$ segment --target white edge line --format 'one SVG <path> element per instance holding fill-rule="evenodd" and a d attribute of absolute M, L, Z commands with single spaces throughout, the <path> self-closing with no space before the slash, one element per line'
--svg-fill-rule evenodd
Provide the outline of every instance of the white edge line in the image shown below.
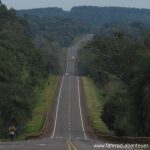
<path fill-rule="evenodd" d="M 69 131 L 68 129 L 69 133 L 69 141 L 71 137 L 71 131 L 70 133 L 71 129 L 71 117 L 70 119 L 71 115 L 70 117 L 71 113 L 71 106 L 70 101 L 71 87 L 71 76 L 69 79 L 69 89 L 68 102 L 69 107 L 68 108 L 69 112 L 68 110 L 68 117 L 69 123 L 68 121 L 69 125 Z"/>
<path fill-rule="evenodd" d="M 81 108 L 81 104 L 80 93 L 79 80 L 79 76 L 78 78 L 78 92 L 79 102 L 79 106 L 81 119 L 82 127 L 85 138 L 87 141 L 87 136 L 85 132 L 83 121 Z"/>
<path fill-rule="evenodd" d="M 57 121 L 58 115 L 58 111 L 60 99 L 62 88 L 63 83 L 64 79 L 64 76 L 63 76 L 60 89 L 59 91 L 59 95 L 58 99 L 56 112 L 55 121 L 53 132 L 51 137 L 53 140 L 55 132 L 56 128 Z"/>
<path fill-rule="evenodd" d="M 63 76 L 60 89 L 59 91 L 59 95 L 57 105 L 56 113 L 55 118 L 55 122 L 53 132 L 51 136 L 52 140 L 54 137 L 54 136 L 56 128 L 58 115 L 58 111 L 60 99 L 61 91 L 62 91 L 62 87 L 64 79 L 64 76 Z M 69 52 L 69 48 L 66 50 L 68 50 L 67 61 L 66 72 L 67 74 L 68 64 Z"/>

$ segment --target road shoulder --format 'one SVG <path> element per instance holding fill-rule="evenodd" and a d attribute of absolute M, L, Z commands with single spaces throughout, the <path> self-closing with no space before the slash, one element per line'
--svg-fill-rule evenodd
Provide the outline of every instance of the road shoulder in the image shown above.
<path fill-rule="evenodd" d="M 103 105 L 101 98 L 101 94 L 98 90 L 94 84 L 91 79 L 84 77 L 83 76 L 80 80 L 81 91 L 82 95 L 82 105 L 84 112 L 83 112 L 85 120 L 85 126 L 87 130 L 87 134 L 88 133 L 93 136 L 93 134 L 98 134 L 100 133 L 104 135 L 111 134 L 107 127 L 100 117 L 101 111 L 102 113 Z"/>
<path fill-rule="evenodd" d="M 26 139 L 34 139 L 49 138 L 52 132 L 53 125 L 55 113 L 57 97 L 59 89 L 61 78 L 62 77 L 57 77 L 57 79 L 55 79 L 55 80 L 52 84 L 53 85 L 49 85 L 47 86 L 52 86 L 43 90 L 45 91 L 44 95 L 45 94 L 47 98 L 44 100 L 49 102 L 44 106 L 46 107 L 43 107 L 43 122 L 40 129 L 37 131 L 33 133 L 28 134 L 26 137 Z M 51 84 L 52 83 L 49 83 L 47 84 Z M 44 96 L 43 94 L 42 96 Z"/>

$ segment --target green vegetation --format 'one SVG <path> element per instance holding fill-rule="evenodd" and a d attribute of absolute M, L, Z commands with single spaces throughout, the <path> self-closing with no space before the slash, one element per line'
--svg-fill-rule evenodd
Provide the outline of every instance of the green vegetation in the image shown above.
<path fill-rule="evenodd" d="M 107 127 L 103 121 L 100 117 L 100 114 L 101 116 L 103 110 L 103 106 L 105 102 L 104 99 L 105 99 L 105 95 L 101 90 L 97 88 L 94 82 L 89 78 L 83 77 L 83 81 L 84 87 L 87 103 L 88 110 L 90 114 L 91 122 L 94 130 L 97 132 L 104 134 L 110 134 L 110 132 Z"/>
<path fill-rule="evenodd" d="M 84 33 L 94 32 L 98 29 L 105 24 L 114 23 L 119 24 L 117 23 L 128 24 L 135 22 L 139 22 L 143 24 L 149 25 L 150 23 L 150 10 L 148 9 L 127 8 L 119 7 L 102 7 L 86 6 L 82 6 L 80 7 L 74 7 L 69 11 L 65 11 L 60 8 L 45 8 L 26 10 L 21 10 L 17 11 L 17 14 L 22 17 L 23 17 L 29 21 L 30 25 L 34 32 L 34 33 L 37 32 L 41 31 L 42 34 L 60 42 L 66 45 L 71 43 L 66 43 L 72 40 L 74 36 Z M 66 41 L 62 38 L 65 37 L 67 41 Z M 59 26 L 61 23 L 61 27 Z"/>
<path fill-rule="evenodd" d="M 99 29 L 102 25 L 112 23 L 117 23 L 128 24 L 134 22 L 139 22 L 145 24 L 150 24 L 150 10 L 148 9 L 127 8 L 121 7 L 104 7 L 86 6 L 82 6 L 78 7 L 73 7 L 70 12 L 68 16 L 77 20 L 81 20 L 86 23 L 95 30 L 95 29 Z"/>
<path fill-rule="evenodd" d="M 40 49 L 43 55 L 45 67 L 46 71 L 50 73 L 58 75 L 58 74 L 62 74 L 64 70 L 65 62 L 65 57 L 67 52 L 65 48 L 61 48 L 55 43 L 54 43 L 50 40 L 49 40 L 41 35 L 40 34 L 33 37 L 33 41 L 37 49 Z"/>
<path fill-rule="evenodd" d="M 32 40 L 28 24 L 25 20 L 21 19 L 16 16 L 16 12 L 12 9 L 8 10 L 5 5 L 1 4 L 0 7 L 0 129 L 1 127 L 0 133 L 0 137 L 4 137 L 8 135 L 8 126 L 13 122 L 17 128 L 17 134 L 22 133 L 27 122 L 31 119 L 34 114 L 32 110 L 37 102 L 38 91 L 39 87 L 44 80 L 51 74 L 57 74 L 61 73 L 61 68 L 60 64 L 59 59 L 63 57 L 64 54 L 60 50 L 60 48 L 51 42 L 46 40 L 41 36 Z M 54 83 L 54 79 L 52 79 L 53 84 Z M 39 39 L 42 42 L 38 42 Z M 39 124 L 40 127 L 40 121 Z"/>
<path fill-rule="evenodd" d="M 89 28 L 88 25 L 80 21 L 72 20 L 74 19 L 58 16 L 60 17 L 45 17 L 47 16 L 40 17 L 39 13 L 35 16 L 31 14 L 29 15 L 25 15 L 21 17 L 25 19 L 29 22 L 32 36 L 34 37 L 37 35 L 42 35 L 42 36 L 50 41 L 52 41 L 59 44 L 61 46 L 69 46 L 73 42 L 76 37 L 86 33 L 89 32 Z"/>
<path fill-rule="evenodd" d="M 137 136 L 150 136 L 150 115 L 149 117 L 150 109 L 150 71 L 150 28 L 144 28 L 139 27 L 138 31 L 143 34 L 134 34 L 139 36 L 139 39 L 126 35 L 120 31 L 115 32 L 111 31 L 114 34 L 107 35 L 101 34 L 97 34 L 92 41 L 87 44 L 80 52 L 79 69 L 81 74 L 89 76 L 94 80 L 98 87 L 103 89 L 110 98 L 105 102 L 103 112 L 101 117 L 110 130 L 114 131 L 116 135 Z M 111 88 L 116 86 L 117 84 L 118 88 Z M 110 25 L 108 30 L 110 31 Z"/>
<path fill-rule="evenodd" d="M 50 76 L 48 80 L 45 82 L 44 86 L 40 87 L 39 89 L 39 86 L 36 90 L 37 95 L 36 98 L 37 99 L 33 110 L 33 115 L 31 120 L 26 124 L 25 131 L 26 134 L 38 134 L 41 130 L 43 126 L 43 119 L 45 122 L 45 116 L 48 111 L 50 111 L 54 94 L 55 93 L 58 81 L 58 77 L 56 76 Z"/>
<path fill-rule="evenodd" d="M 53 91 L 48 92 L 50 88 L 55 89 L 56 78 L 54 76 L 63 73 L 65 64 L 66 48 L 60 48 L 60 46 L 67 46 L 71 44 L 75 38 L 87 33 L 97 33 L 93 40 L 79 52 L 80 57 L 79 62 L 79 68 L 80 74 L 90 77 L 95 83 L 93 83 L 90 79 L 84 78 L 84 83 L 91 86 L 86 89 L 92 91 L 91 96 L 89 91 L 86 96 L 89 97 L 89 109 L 91 109 L 94 128 L 100 132 L 107 133 L 109 129 L 117 135 L 142 136 L 150 136 L 150 85 L 150 10 L 142 9 L 136 9 L 112 7 L 73 7 L 69 13 L 58 8 L 53 8 L 26 10 L 17 11 L 17 17 L 14 9 L 8 10 L 5 5 L 1 4 L 0 7 L 0 129 L 0 137 L 8 136 L 8 127 L 12 122 L 16 125 L 18 134 L 25 130 L 29 133 L 35 133 L 39 131 L 43 123 L 43 117 L 48 108 L 48 103 L 51 103 L 51 99 L 47 100 L 47 97 L 52 97 Z M 50 79 L 51 83 L 48 87 L 44 88 L 44 81 L 51 75 Z M 96 101 L 90 101 L 94 94 Z M 40 89 L 42 82 L 44 89 Z"/>

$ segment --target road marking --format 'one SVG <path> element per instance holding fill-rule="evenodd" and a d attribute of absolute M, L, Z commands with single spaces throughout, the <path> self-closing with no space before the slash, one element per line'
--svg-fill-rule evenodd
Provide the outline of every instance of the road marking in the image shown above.
<path fill-rule="evenodd" d="M 68 150 L 71 150 L 71 146 L 68 140 L 67 139 Z"/>
<path fill-rule="evenodd" d="M 67 139 L 69 140 L 67 140 L 68 150 L 72 150 L 73 148 L 73 150 L 77 150 L 77 147 L 76 146 L 72 144 L 71 140 Z"/>
<path fill-rule="evenodd" d="M 55 132 L 56 128 L 57 120 L 58 116 L 58 112 L 60 100 L 61 93 L 64 80 L 64 76 L 63 76 L 60 89 L 59 92 L 59 94 L 58 99 L 56 112 L 55 121 L 53 132 L 51 137 L 53 140 Z"/>
<path fill-rule="evenodd" d="M 78 78 L 78 92 L 79 104 L 80 114 L 82 126 L 83 131 L 86 141 L 87 139 L 87 137 L 85 132 L 83 120 L 82 116 L 81 105 L 80 92 L 79 78 L 80 77 L 76 77 Z"/>
<path fill-rule="evenodd" d="M 68 127 L 69 135 L 69 139 L 70 141 L 71 134 L 70 130 L 71 132 L 71 120 L 70 122 L 71 118 L 70 119 L 71 115 L 70 117 L 71 111 L 71 107 L 70 102 L 71 88 L 71 78 L 70 76 L 69 83 L 69 88 L 68 101 Z"/>
<path fill-rule="evenodd" d="M 73 150 L 77 150 L 77 147 L 76 146 L 72 144 L 71 140 L 69 140 L 70 145 L 72 146 Z"/>
<path fill-rule="evenodd" d="M 39 144 L 39 146 L 46 146 L 46 144 Z"/>

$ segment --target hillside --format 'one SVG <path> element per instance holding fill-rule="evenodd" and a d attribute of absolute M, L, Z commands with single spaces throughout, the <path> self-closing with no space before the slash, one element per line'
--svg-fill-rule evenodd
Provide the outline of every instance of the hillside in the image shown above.
<path fill-rule="evenodd" d="M 150 24 L 150 10 L 148 9 L 127 8 L 119 7 L 98 7 L 86 6 L 82 6 L 80 7 L 75 7 L 71 9 L 69 16 L 73 17 L 73 18 L 81 20 L 89 24 L 93 27 L 99 27 L 104 24 L 109 23 L 127 23 L 136 22 L 140 22 L 144 24 Z"/>
<path fill-rule="evenodd" d="M 86 6 L 83 6 L 79 7 L 74 7 L 69 11 L 64 11 L 63 9 L 59 8 L 42 8 L 26 10 L 21 10 L 17 11 L 17 15 L 25 19 L 29 22 L 30 28 L 32 32 L 32 35 L 35 36 L 39 34 L 45 37 L 49 40 L 55 41 L 56 42 L 60 44 L 58 45 L 64 46 L 68 46 L 71 44 L 75 37 L 79 36 L 83 34 L 97 32 L 97 30 L 107 24 L 120 24 L 121 26 L 124 24 L 140 23 L 145 25 L 149 25 L 150 23 L 150 10 L 146 9 L 127 8 L 115 7 L 100 7 Z"/>
<path fill-rule="evenodd" d="M 17 11 L 17 14 L 20 16 L 25 16 L 45 18 L 60 17 L 65 17 L 70 18 L 77 21 L 83 22 L 89 25 L 94 28 L 98 28 L 102 25 L 108 23 L 122 23 L 140 22 L 144 24 L 150 24 L 150 10 L 148 9 L 127 8 L 119 7 L 103 7 L 85 6 L 81 6 L 79 7 L 74 7 L 69 11 L 65 11 L 60 8 L 45 8 L 37 9 L 25 10 L 21 10 Z"/>
<path fill-rule="evenodd" d="M 25 19 L 29 22 L 30 28 L 32 32 L 32 36 L 34 37 L 38 34 L 42 35 L 44 37 L 49 40 L 57 43 L 61 46 L 69 46 L 77 36 L 88 33 L 90 29 L 88 25 L 85 23 L 81 21 L 77 21 L 68 16 L 68 12 L 63 11 L 62 9 L 56 8 L 44 8 L 46 9 L 42 9 L 24 10 L 18 11 L 18 15 Z"/>
<path fill-rule="evenodd" d="M 103 28 L 95 35 L 94 39 L 90 42 L 82 49 L 79 52 L 80 59 L 79 60 L 79 68 L 81 76 L 87 76 L 91 78 L 95 83 L 101 92 L 102 91 L 104 93 L 101 98 L 103 101 L 104 106 L 102 112 L 100 116 L 111 131 L 115 132 L 116 136 L 124 136 L 145 137 L 150 136 L 150 116 L 148 115 L 150 112 L 150 93 L 150 30 L 150 26 L 146 27 L 140 24 L 132 24 L 125 27 L 125 26 L 121 29 L 119 24 L 115 26 L 108 26 Z"/>
<path fill-rule="evenodd" d="M 69 46 L 73 41 L 76 37 L 86 33 L 89 31 L 89 28 L 85 23 L 81 22 L 76 22 L 76 21 L 69 18 L 59 17 L 45 18 L 35 17 L 30 17 L 26 20 L 29 22 L 30 28 L 32 32 L 32 36 L 35 37 L 35 36 L 40 34 L 41 35 L 50 41 L 56 42 L 57 43 L 61 46 Z M 27 18 L 23 18 L 25 19 Z"/>
<path fill-rule="evenodd" d="M 54 50 L 55 50 L 54 45 L 51 49 L 48 45 L 46 50 L 41 48 L 36 48 L 32 41 L 30 34 L 29 26 L 25 20 L 16 17 L 16 12 L 12 9 L 8 10 L 5 5 L 1 4 L 0 7 L 0 127 L 1 129 L 0 136 L 7 130 L 9 125 L 13 122 L 17 126 L 19 131 L 22 126 L 27 122 L 32 115 L 32 109 L 35 97 L 34 89 L 39 85 L 41 81 L 46 79 L 49 73 L 57 73 L 56 69 L 59 69 L 57 53 L 54 54 Z M 55 52 L 58 52 L 58 48 Z"/>
<path fill-rule="evenodd" d="M 22 16 L 25 15 L 32 16 L 36 16 L 37 18 L 37 16 L 41 18 L 52 17 L 64 17 L 68 15 L 68 12 L 63 10 L 62 8 L 52 7 L 54 8 L 41 8 L 29 9 L 21 10 L 17 11 L 18 15 Z"/>

